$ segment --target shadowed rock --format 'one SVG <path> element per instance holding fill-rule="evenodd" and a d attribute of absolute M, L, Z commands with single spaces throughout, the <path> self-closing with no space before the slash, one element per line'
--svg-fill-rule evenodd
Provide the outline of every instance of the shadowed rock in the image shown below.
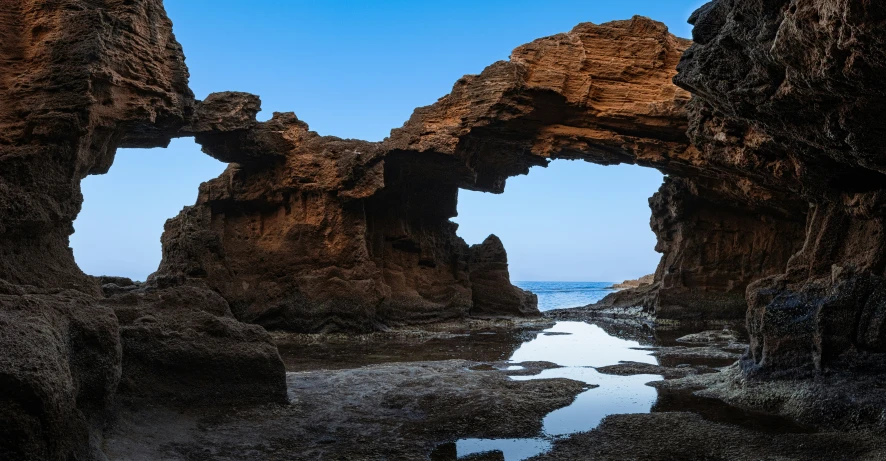
<path fill-rule="evenodd" d="M 684 53 L 675 82 L 695 95 L 689 106 L 689 136 L 706 157 L 754 171 L 762 180 L 803 198 L 809 205 L 803 241 L 780 270 L 747 286 L 750 353 L 744 364 L 748 372 L 778 372 L 791 369 L 810 371 L 839 367 L 844 358 L 866 352 L 886 352 L 883 291 L 886 254 L 884 191 L 886 184 L 886 163 L 882 146 L 885 133 L 881 121 L 886 95 L 883 20 L 886 16 L 886 6 L 880 3 L 842 1 L 752 2 L 721 0 L 709 3 L 693 15 L 695 43 Z"/>
<path fill-rule="evenodd" d="M 158 322 L 151 328 L 147 316 L 120 322 L 118 312 L 103 303 L 100 286 L 137 288 L 123 278 L 92 279 L 78 269 L 67 241 L 82 201 L 79 182 L 89 174 L 107 173 L 118 147 L 165 147 L 192 115 L 194 103 L 183 55 L 160 0 L 109 1 L 64 0 L 56 2 L 9 0 L 0 9 L 0 351 L 0 458 L 20 460 L 76 460 L 103 459 L 95 430 L 103 423 L 121 380 L 151 378 L 135 385 L 144 391 L 164 388 L 172 392 L 205 393 L 210 398 L 238 399 L 237 394 L 179 387 L 187 373 L 165 373 L 170 369 L 222 373 L 243 366 L 248 370 L 259 368 L 241 360 L 263 356 L 265 368 L 249 375 L 250 386 L 278 389 L 262 401 L 280 401 L 280 390 L 285 389 L 281 363 L 272 344 L 253 329 L 219 313 L 187 311 L 155 315 Z M 189 347 L 200 354 L 184 354 Z"/>
<path fill-rule="evenodd" d="M 455 233 L 458 188 L 501 194 L 508 178 L 555 159 L 583 160 L 605 165 L 625 163 L 657 168 L 668 176 L 650 203 L 657 250 L 663 254 L 652 284 L 620 297 L 661 319 L 709 319 L 747 315 L 751 346 L 743 362 L 746 377 L 838 370 L 848 375 L 886 353 L 886 221 L 882 115 L 886 99 L 883 19 L 886 7 L 875 2 L 821 1 L 711 2 L 693 15 L 695 44 L 672 36 L 662 24 L 641 17 L 599 25 L 589 24 L 518 47 L 509 59 L 458 80 L 449 95 L 416 113 L 381 143 L 318 136 L 291 112 L 258 123 L 259 98 L 245 93 L 219 93 L 194 102 L 182 52 L 159 0 L 8 0 L 0 12 L 0 347 L 0 457 L 14 459 L 87 459 L 101 457 L 89 428 L 100 425 L 118 387 L 138 397 L 281 402 L 282 363 L 264 330 L 240 321 L 301 331 L 378 330 L 392 325 L 484 316 L 533 314 L 533 297 L 509 285 L 504 247 L 495 239 L 472 249 Z M 92 279 L 77 268 L 67 242 L 82 202 L 81 179 L 108 171 L 117 147 L 161 147 L 178 136 L 194 136 L 207 154 L 231 164 L 221 176 L 201 185 L 197 202 L 166 223 L 161 268 L 142 286 L 120 278 Z"/>
<path fill-rule="evenodd" d="M 437 104 L 417 109 L 408 122 L 380 144 L 318 135 L 292 113 L 277 113 L 267 122 L 254 121 L 258 98 L 244 93 L 218 93 L 197 104 L 193 120 L 181 134 L 194 134 L 207 154 L 232 163 L 222 176 L 201 186 L 197 203 L 167 223 L 163 238 L 164 260 L 150 281 L 160 286 L 190 285 L 210 288 L 225 297 L 237 319 L 297 331 L 369 331 L 393 325 L 463 318 L 468 315 L 525 315 L 532 311 L 532 298 L 510 284 L 503 261 L 480 261 L 455 231 L 458 188 L 503 193 L 507 178 L 557 159 L 579 159 L 601 164 L 635 163 L 688 179 L 669 179 L 654 200 L 653 226 L 664 256 L 647 307 L 663 318 L 738 317 L 744 315 L 744 288 L 752 279 L 779 272 L 801 237 L 805 209 L 755 208 L 747 202 L 777 192 L 753 192 L 723 182 L 740 174 L 708 169 L 686 136 L 688 94 L 671 84 L 679 57 L 690 42 L 672 36 L 661 23 L 637 17 L 600 25 L 582 24 L 567 33 L 544 38 L 515 49 L 509 61 L 496 62 L 478 75 L 465 76 Z"/>
<path fill-rule="evenodd" d="M 508 269 L 507 255 L 500 239 L 494 235 L 490 235 L 480 244 L 471 247 L 469 264 L 474 306 L 471 311 L 471 315 L 476 316 L 490 315 L 535 316 L 540 315 L 537 306 L 537 296 L 532 293 L 511 285 Z"/>

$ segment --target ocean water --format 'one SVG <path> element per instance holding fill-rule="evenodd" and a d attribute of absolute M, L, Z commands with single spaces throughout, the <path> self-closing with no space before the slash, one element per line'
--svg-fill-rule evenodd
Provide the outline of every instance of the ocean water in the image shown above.
<path fill-rule="evenodd" d="M 554 309 L 580 307 L 597 302 L 608 294 L 617 291 L 606 288 L 612 286 L 615 282 L 550 282 L 528 281 L 511 282 L 522 289 L 535 293 L 538 297 L 538 307 L 541 312 Z"/>

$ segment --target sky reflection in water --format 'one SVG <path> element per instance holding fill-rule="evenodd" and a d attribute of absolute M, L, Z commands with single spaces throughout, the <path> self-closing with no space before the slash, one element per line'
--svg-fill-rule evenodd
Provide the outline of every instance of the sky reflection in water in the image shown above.
<path fill-rule="evenodd" d="M 543 434 L 535 438 L 501 439 L 461 439 L 456 442 L 458 457 L 496 450 L 501 450 L 506 461 L 520 461 L 551 450 L 551 438 L 595 429 L 605 416 L 613 414 L 648 413 L 658 397 L 656 390 L 644 383 L 661 379 L 658 375 L 617 376 L 599 373 L 593 367 L 618 364 L 621 360 L 657 364 L 657 360 L 646 351 L 632 349 L 640 346 L 639 342 L 622 339 L 609 335 L 600 327 L 582 322 L 559 322 L 516 350 L 510 359 L 512 363 L 532 361 L 547 361 L 559 364 L 562 368 L 545 370 L 537 375 L 511 377 L 516 380 L 567 378 L 599 386 L 579 394 L 572 404 L 549 413 L 543 420 Z"/>

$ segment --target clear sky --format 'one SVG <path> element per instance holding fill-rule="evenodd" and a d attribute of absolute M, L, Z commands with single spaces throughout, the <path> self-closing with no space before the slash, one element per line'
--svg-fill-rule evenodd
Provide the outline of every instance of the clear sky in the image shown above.
<path fill-rule="evenodd" d="M 413 108 L 430 104 L 449 92 L 454 82 L 464 74 L 478 73 L 494 61 L 507 59 L 513 48 L 540 37 L 567 31 L 581 21 L 599 23 L 641 14 L 663 22 L 678 36 L 689 37 L 691 28 L 684 20 L 705 1 L 622 0 L 618 1 L 572 0 L 409 0 L 367 1 L 313 0 L 165 0 L 177 39 L 182 43 L 191 75 L 190 85 L 199 100 L 214 91 L 237 90 L 261 95 L 263 110 L 258 117 L 264 121 L 275 111 L 293 111 L 320 134 L 379 141 L 409 118 Z M 548 168 L 533 168 L 530 175 L 509 179 L 505 194 L 499 195 L 462 191 L 459 198 L 459 234 L 469 243 L 478 243 L 492 232 L 501 238 L 509 253 L 512 280 L 615 281 L 652 272 L 658 260 L 649 223 L 647 199 L 662 182 L 658 171 L 632 166 L 605 167 L 577 162 L 557 161 Z M 109 174 L 87 178 L 82 184 L 85 202 L 70 242 L 79 265 L 88 274 L 121 275 L 143 280 L 159 265 L 162 224 L 196 199 L 198 183 L 216 177 L 226 166 L 202 153 L 191 139 L 178 139 L 167 149 L 120 149 Z"/>

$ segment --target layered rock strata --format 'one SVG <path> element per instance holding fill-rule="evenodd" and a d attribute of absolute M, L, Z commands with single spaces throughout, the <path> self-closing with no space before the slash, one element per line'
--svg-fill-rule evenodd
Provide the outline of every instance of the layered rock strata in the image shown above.
<path fill-rule="evenodd" d="M 744 364 L 746 371 L 768 373 L 794 369 L 822 371 L 862 360 L 866 355 L 886 352 L 886 284 L 886 237 L 884 231 L 886 172 L 881 115 L 886 99 L 883 20 L 886 16 L 886 4 L 832 0 L 748 2 L 722 0 L 708 3 L 692 15 L 694 43 L 683 56 L 675 82 L 694 94 L 690 107 L 690 135 L 698 149 L 710 157 L 725 159 L 754 169 L 767 184 L 775 184 L 809 204 L 803 242 L 780 271 L 749 285 L 747 293 L 751 349 Z"/>
<path fill-rule="evenodd" d="M 509 61 L 495 63 L 478 75 L 465 76 L 436 104 L 417 109 L 409 121 L 381 143 L 318 136 L 292 113 L 277 113 L 268 122 L 256 122 L 259 98 L 243 93 L 217 93 L 196 105 L 195 115 L 180 134 L 194 136 L 207 154 L 232 164 L 222 176 L 201 186 L 198 202 L 167 223 L 163 238 L 164 258 L 150 282 L 159 286 L 189 285 L 212 288 L 228 301 L 236 318 L 270 327 L 300 331 L 373 330 L 392 325 L 458 318 L 468 315 L 536 315 L 533 299 L 509 283 L 503 247 L 490 252 L 485 245 L 469 248 L 456 234 L 455 216 L 458 188 L 503 193 L 507 178 L 557 159 L 582 160 L 602 164 L 630 163 L 657 168 L 673 176 L 653 201 L 653 226 L 665 257 L 656 277 L 659 289 L 647 307 L 662 316 L 685 318 L 744 316 L 743 292 L 750 280 L 779 272 L 801 237 L 805 207 L 777 201 L 783 196 L 741 176 L 739 165 L 710 166 L 686 136 L 688 94 L 671 83 L 678 60 L 690 42 L 671 36 L 662 24 L 639 17 L 600 25 L 582 24 L 568 33 L 544 38 L 515 49 Z M 743 236 L 744 229 L 755 229 L 751 236 Z M 485 262 L 486 254 L 502 253 Z"/>
<path fill-rule="evenodd" d="M 263 390 L 274 389 L 260 401 L 278 401 L 286 396 L 282 362 L 266 334 L 236 321 L 225 309 L 225 302 L 216 295 L 211 308 L 193 303 L 190 311 L 160 302 L 161 293 L 149 294 L 127 318 L 116 305 L 107 304 L 98 283 L 78 270 L 67 242 L 82 201 L 80 182 L 86 175 L 107 172 L 117 147 L 163 147 L 191 115 L 194 103 L 183 54 L 159 0 L 113 1 L 56 1 L 8 0 L 0 11 L 0 316 L 0 459 L 62 460 L 103 458 L 90 427 L 100 425 L 123 380 L 142 393 L 148 385 L 162 384 L 172 392 L 204 393 L 210 399 L 238 398 L 251 387 L 226 388 L 222 380 L 204 379 L 201 392 L 175 385 L 182 375 L 157 373 L 160 361 L 181 371 L 197 364 L 202 371 L 246 366 L 247 381 Z M 260 356 L 266 361 L 250 368 L 248 361 Z"/>
<path fill-rule="evenodd" d="M 458 81 L 450 94 L 417 112 L 380 144 L 319 136 L 289 112 L 256 122 L 259 98 L 243 93 L 218 93 L 198 103 L 187 86 L 188 72 L 160 0 L 63 0 L 55 2 L 9 0 L 0 11 L 0 339 L 0 457 L 14 459 L 88 459 L 100 456 L 90 432 L 120 391 L 132 398 L 280 402 L 286 398 L 282 363 L 265 330 L 239 321 L 303 331 L 362 330 L 475 315 L 535 315 L 533 296 L 509 285 L 505 250 L 497 238 L 469 248 L 456 234 L 457 189 L 503 193 L 507 179 L 558 158 L 606 164 L 628 163 L 657 168 L 668 176 L 650 203 L 662 261 L 640 301 L 660 318 L 732 317 L 747 312 L 751 343 L 745 371 L 825 370 L 850 358 L 886 352 L 883 188 L 886 171 L 878 119 L 883 101 L 882 21 L 886 8 L 870 2 L 822 1 L 712 2 L 693 14 L 695 44 L 673 37 L 662 24 L 641 18 L 598 25 L 589 24 L 518 47 L 509 59 Z M 220 177 L 202 185 L 197 203 L 166 223 L 161 267 L 144 286 L 117 279 L 94 280 L 78 270 L 67 242 L 82 201 L 79 183 L 86 175 L 108 172 L 117 147 L 162 147 L 176 136 L 194 136 L 208 154 L 231 164 Z"/>

